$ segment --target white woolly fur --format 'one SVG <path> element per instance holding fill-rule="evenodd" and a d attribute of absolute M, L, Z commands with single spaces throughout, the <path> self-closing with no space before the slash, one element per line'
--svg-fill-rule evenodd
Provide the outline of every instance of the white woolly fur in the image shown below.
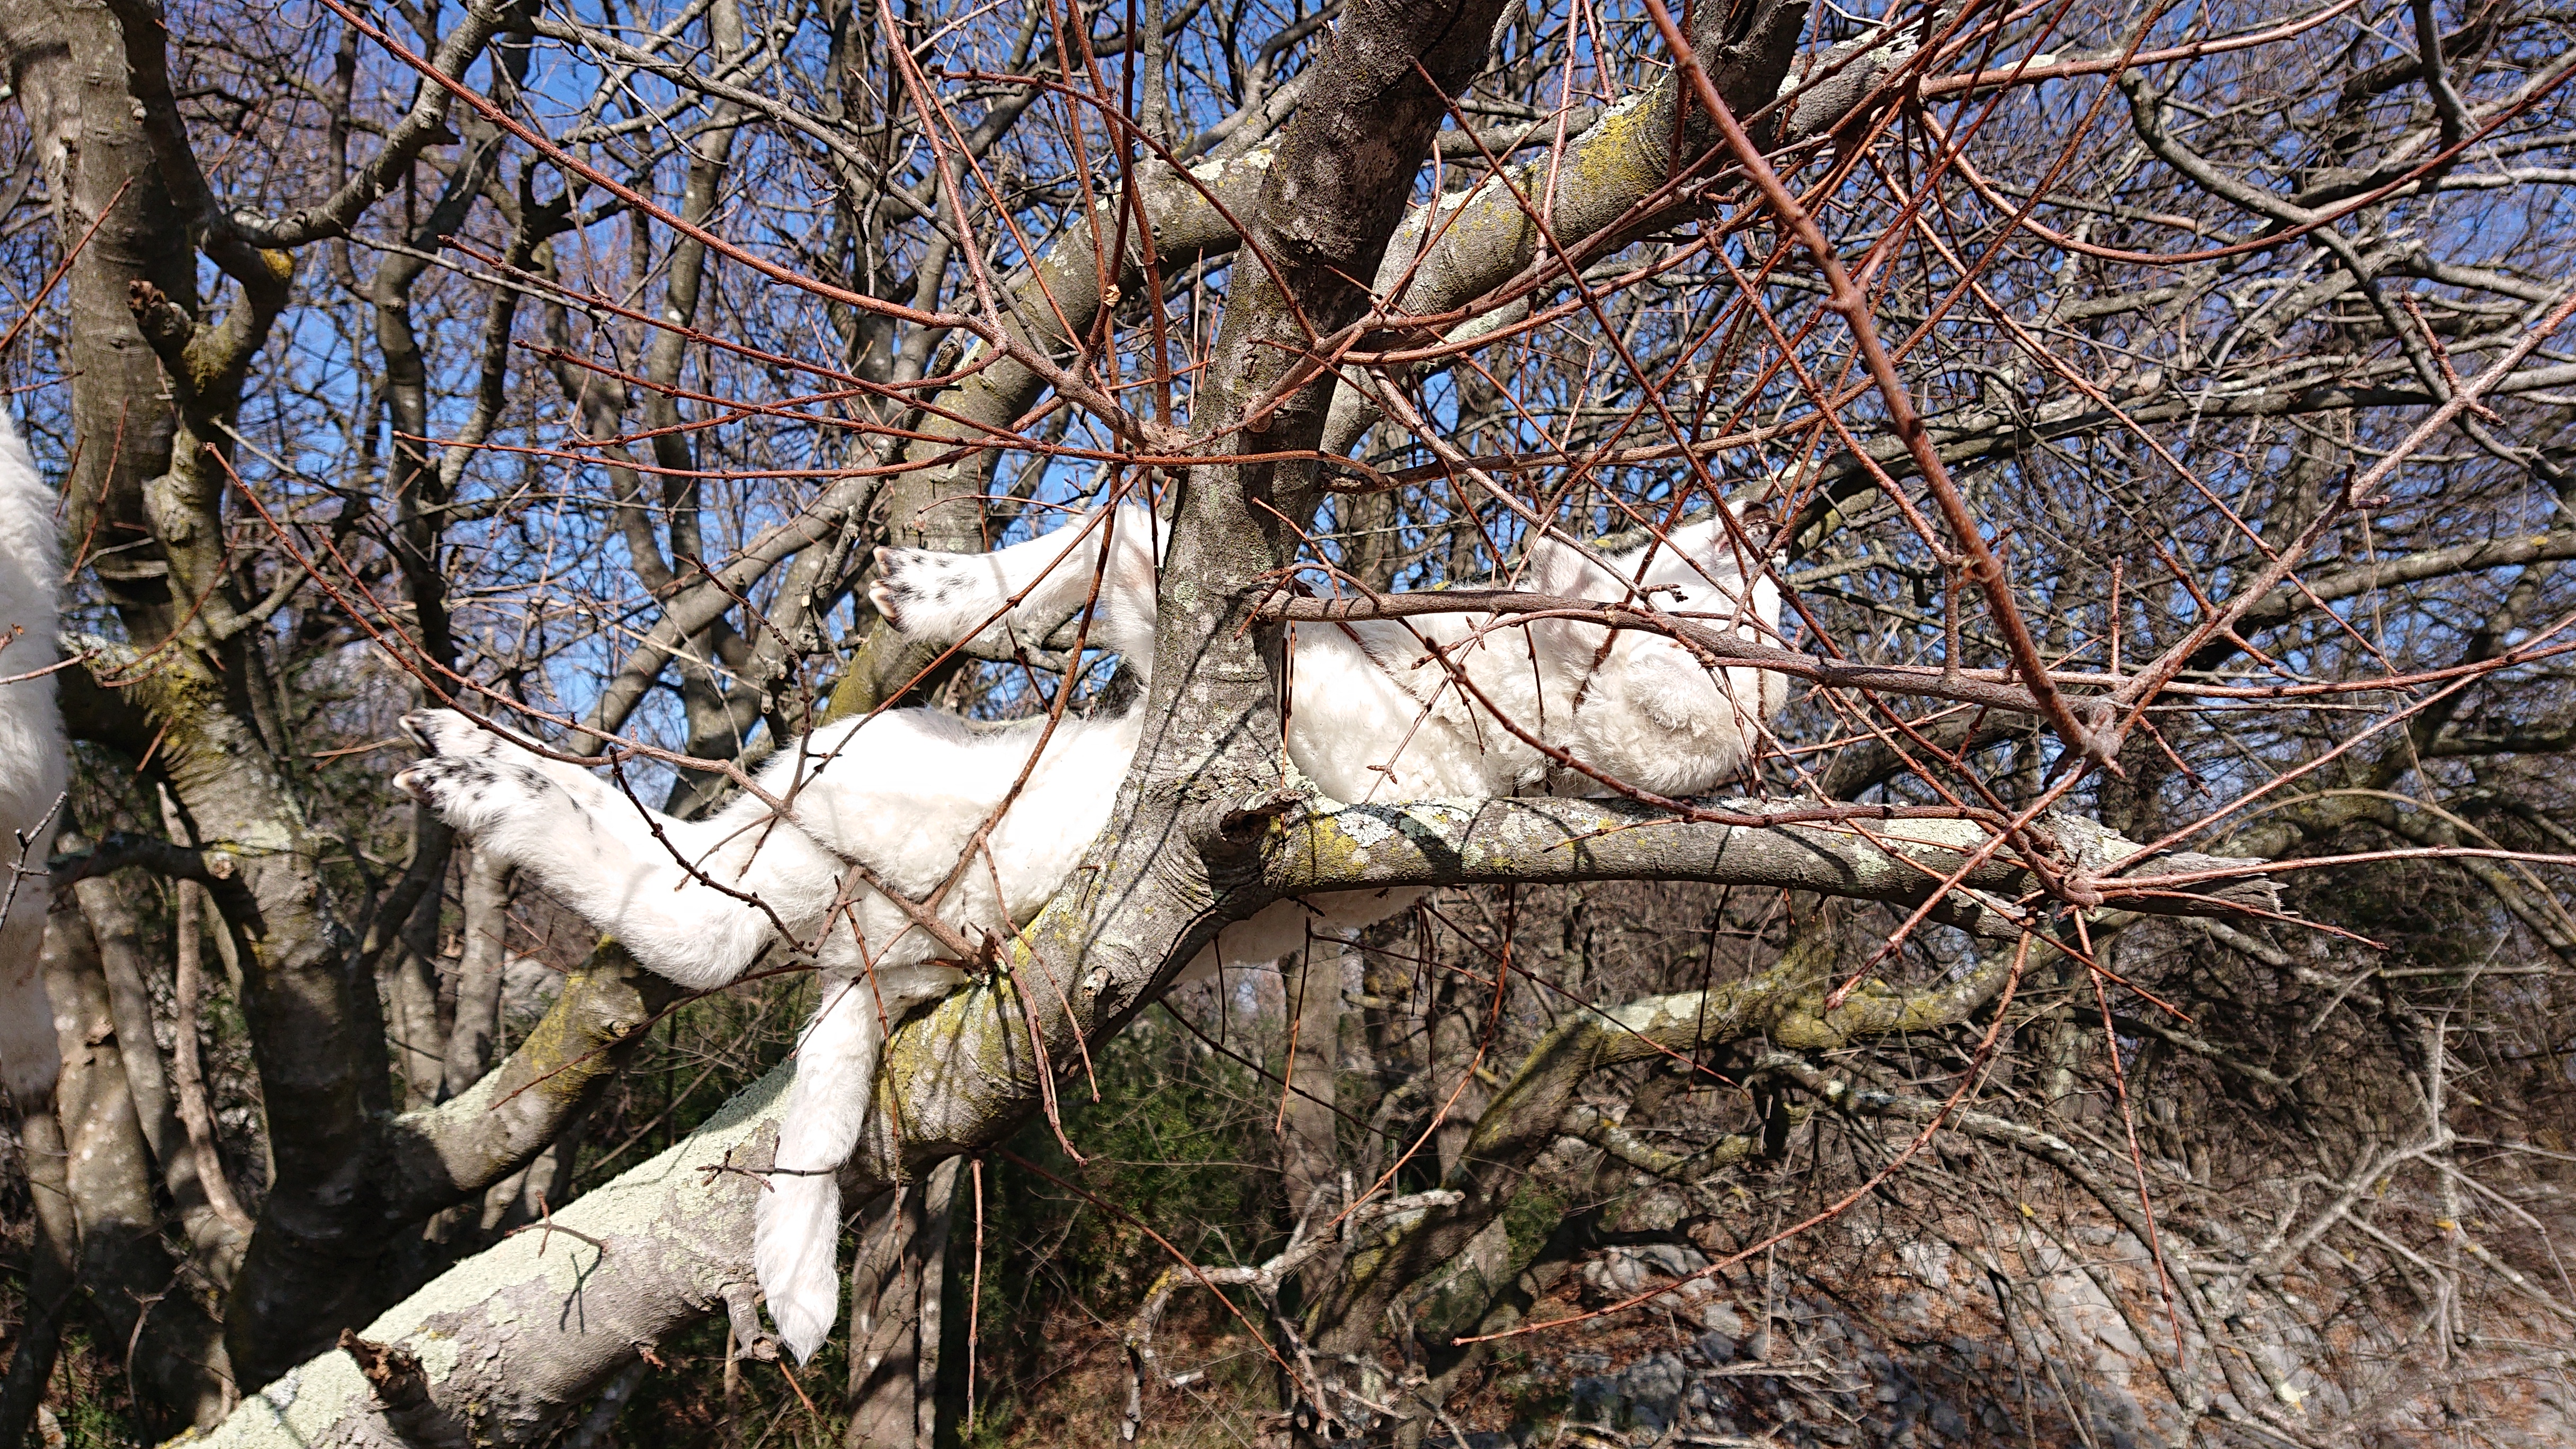
<path fill-rule="evenodd" d="M 58 662 L 59 562 L 54 493 L 39 478 L 28 448 L 4 410 L 0 410 L 0 640 L 0 753 L 0 864 L 40 872 L 50 848 L 54 816 L 67 781 L 67 750 L 52 673 L 39 673 Z M 0 926 L 0 1078 L 23 1111 L 46 1107 L 59 1070 L 58 1046 L 40 958 L 51 891 L 43 874 L 19 875 Z M 0 871 L 0 900 L 10 895 L 10 873 Z"/>

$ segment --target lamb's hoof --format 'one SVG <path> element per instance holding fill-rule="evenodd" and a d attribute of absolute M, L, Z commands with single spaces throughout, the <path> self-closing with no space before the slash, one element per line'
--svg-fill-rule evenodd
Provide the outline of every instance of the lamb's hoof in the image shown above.
<path fill-rule="evenodd" d="M 874 549 L 875 577 L 869 585 L 867 592 L 871 605 L 898 633 L 907 632 L 903 611 L 914 601 L 914 590 L 900 579 L 906 565 L 902 556 L 916 551 L 884 547 Z"/>
<path fill-rule="evenodd" d="M 554 788 L 548 779 L 527 767 L 474 756 L 442 756 L 416 762 L 393 777 L 395 786 L 433 809 L 450 826 L 476 836 L 504 817 L 523 811 Z"/>
<path fill-rule="evenodd" d="M 897 632 L 908 634 L 937 624 L 924 621 L 923 613 L 977 584 L 972 570 L 983 556 L 880 546 L 875 552 L 876 575 L 868 590 L 870 602 Z"/>

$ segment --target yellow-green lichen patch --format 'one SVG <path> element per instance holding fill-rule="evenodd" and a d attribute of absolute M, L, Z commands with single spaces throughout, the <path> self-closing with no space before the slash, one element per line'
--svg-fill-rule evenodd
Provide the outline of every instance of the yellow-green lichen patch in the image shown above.
<path fill-rule="evenodd" d="M 597 1077 L 613 1069 L 612 1058 L 601 1048 L 624 1035 L 643 1020 L 642 1002 L 631 984 L 637 968 L 623 947 L 604 937 L 588 959 L 571 973 L 555 1004 L 531 1030 L 519 1053 L 534 1072 L 532 1087 L 559 1104 L 573 1100 Z M 637 1010 L 630 1016 L 614 1012 L 620 991 L 633 1000 Z"/>
<path fill-rule="evenodd" d="M 960 1077 L 978 1077 L 987 1082 L 1010 1081 L 1015 1054 L 1014 1028 L 1025 1008 L 1014 979 L 1021 970 L 1036 969 L 1025 936 L 1013 939 L 1009 969 L 996 974 L 989 983 L 976 983 L 945 998 L 927 1012 L 907 1020 L 887 1041 L 875 1105 L 887 1121 L 900 1121 L 903 1102 L 938 1095 L 944 1086 Z"/>
<path fill-rule="evenodd" d="M 1792 1004 L 1770 1030 L 1776 1044 L 1793 1049 L 1832 1049 L 1861 1038 L 1929 1030 L 1949 1023 L 1952 1015 L 1951 997 L 1941 992 L 1906 993 L 1875 977 L 1858 984 L 1840 1006 L 1824 1012 L 1822 995 L 1807 996 Z"/>
<path fill-rule="evenodd" d="M 1652 134 L 1651 122 L 1661 109 L 1651 104 L 1654 91 L 1632 93 L 1603 115 L 1573 158 L 1573 177 L 1559 182 L 1560 191 L 1587 189 L 1603 195 L 1640 197 L 1662 181 L 1668 141 Z"/>

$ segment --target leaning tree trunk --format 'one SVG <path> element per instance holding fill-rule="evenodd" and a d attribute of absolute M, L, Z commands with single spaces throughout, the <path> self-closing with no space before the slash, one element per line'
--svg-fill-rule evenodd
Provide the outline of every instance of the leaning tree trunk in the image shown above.
<path fill-rule="evenodd" d="M 851 1275 L 849 1423 L 844 1443 L 852 1449 L 889 1449 L 908 1444 L 931 1449 L 941 1440 L 945 1406 L 939 1393 L 946 1325 L 943 1314 L 961 1161 L 951 1157 L 915 1182 L 898 1186 L 879 1208 L 860 1219 L 858 1256 Z"/>
<path fill-rule="evenodd" d="M 65 1060 L 57 1098 L 67 1160 L 65 1182 L 79 1226 L 78 1273 L 84 1302 L 110 1343 L 132 1345 L 131 1360 L 151 1401 L 167 1409 L 150 1417 L 178 1426 L 211 1422 L 231 1407 L 219 1329 L 160 1240 L 151 1157 L 134 1102 L 129 1057 L 156 1051 L 148 1037 L 138 1042 L 119 1035 L 92 925 L 67 892 L 46 931 L 46 976 Z"/>

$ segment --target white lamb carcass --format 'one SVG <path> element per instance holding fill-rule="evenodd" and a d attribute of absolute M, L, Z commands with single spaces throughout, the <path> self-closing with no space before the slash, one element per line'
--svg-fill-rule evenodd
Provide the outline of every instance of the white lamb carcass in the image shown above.
<path fill-rule="evenodd" d="M 781 750 L 744 794 L 707 821 L 682 821 L 655 813 L 578 766 L 542 759 L 489 726 L 445 710 L 405 721 L 431 755 L 396 778 L 457 828 L 533 877 L 655 972 L 702 990 L 734 982 L 764 959 L 809 960 L 822 974 L 821 1003 L 804 1033 L 773 1174 L 756 1210 L 755 1268 L 784 1342 L 803 1359 L 826 1336 L 837 1309 L 838 1168 L 860 1139 L 885 1028 L 963 980 L 940 941 L 869 881 L 921 903 L 956 876 L 935 911 L 954 937 L 1015 930 L 1055 894 L 1104 825 L 1141 733 L 1140 716 L 979 726 L 931 709 L 909 709 L 825 727 Z M 1779 679 L 1736 668 L 1714 676 L 1669 639 L 1556 620 L 1480 634 L 1481 616 L 1436 616 L 1407 625 L 1379 622 L 1299 630 L 1287 746 L 1300 771 L 1341 799 L 1475 798 L 1539 789 L 1596 794 L 1602 787 L 1506 730 L 1483 701 L 1577 758 L 1657 794 L 1700 793 L 1741 770 L 1782 695 Z M 944 642 L 986 627 L 1049 629 L 1088 595 L 1097 546 L 1088 530 L 975 556 L 882 550 L 878 605 L 903 632 Z M 1625 598 L 1632 582 L 1680 596 L 1666 608 L 1737 622 L 1745 638 L 1771 638 L 1779 595 L 1766 578 L 1746 588 L 1720 524 L 1678 531 L 1650 561 L 1641 549 L 1612 559 L 1613 575 L 1555 543 L 1532 550 L 1540 590 L 1603 599 Z M 1222 930 L 1180 978 L 1278 959 L 1316 932 L 1344 932 L 1407 910 L 1420 891 L 1385 888 L 1281 902 Z M 1155 620 L 1151 519 L 1135 508 L 1095 521 L 1111 533 L 1093 638 L 1149 672 Z M 1462 691 L 1423 647 L 1438 643 L 1474 687 Z M 1024 784 L 1011 794 L 1042 732 L 1047 743 Z M 979 847 L 975 833 L 1010 801 Z"/>

